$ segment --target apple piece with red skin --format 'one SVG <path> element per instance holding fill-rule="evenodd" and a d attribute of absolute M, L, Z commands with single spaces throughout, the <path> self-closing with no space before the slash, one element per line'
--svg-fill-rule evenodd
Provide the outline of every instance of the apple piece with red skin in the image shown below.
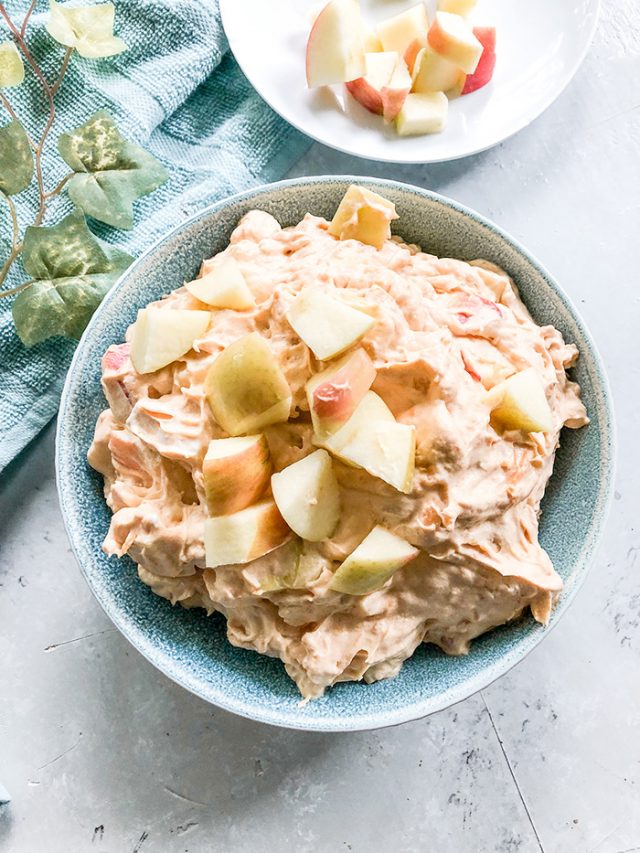
<path fill-rule="evenodd" d="M 434 20 L 428 32 L 428 42 L 434 51 L 462 69 L 467 74 L 472 74 L 476 69 L 483 51 L 483 46 L 475 35 L 470 25 L 461 16 L 446 12 L 437 12 Z"/>
<path fill-rule="evenodd" d="M 215 568 L 223 565 L 242 564 L 250 562 L 268 553 L 286 542 L 291 537 L 291 531 L 281 515 L 274 501 L 269 498 L 241 511 L 228 515 L 216 516 L 205 521 L 204 534 L 206 568 Z"/>
<path fill-rule="evenodd" d="M 272 470 L 268 444 L 263 434 L 249 436 L 215 439 L 210 442 L 203 464 L 203 478 L 209 514 L 213 516 L 232 514 L 246 508 L 258 500 L 264 493 L 270 481 Z"/>
<path fill-rule="evenodd" d="M 396 52 L 373 52 L 365 54 L 366 75 L 346 83 L 346 87 L 350 94 L 369 111 L 379 115 L 383 115 L 383 103 L 382 90 L 388 85 L 399 57 Z"/>
<path fill-rule="evenodd" d="M 365 32 L 361 17 L 359 0 L 330 0 L 316 18 L 309 35 L 306 52 L 306 77 L 309 88 L 346 82 L 365 75 Z"/>
<path fill-rule="evenodd" d="M 321 436 L 333 433 L 348 421 L 375 380 L 376 372 L 374 365 L 363 348 L 358 349 L 337 361 L 325 370 L 313 376 L 305 385 L 315 434 Z"/>
<path fill-rule="evenodd" d="M 381 93 L 383 105 L 383 117 L 386 122 L 392 122 L 396 117 L 400 111 L 411 89 L 412 82 L 410 73 L 404 60 L 399 58 L 394 68 L 390 79 L 386 86 L 382 89 Z"/>
<path fill-rule="evenodd" d="M 473 27 L 473 33 L 484 48 L 476 69 L 472 74 L 467 75 L 461 94 L 465 95 L 475 91 L 485 86 L 491 81 L 494 71 L 496 63 L 496 29 L 493 27 Z"/>

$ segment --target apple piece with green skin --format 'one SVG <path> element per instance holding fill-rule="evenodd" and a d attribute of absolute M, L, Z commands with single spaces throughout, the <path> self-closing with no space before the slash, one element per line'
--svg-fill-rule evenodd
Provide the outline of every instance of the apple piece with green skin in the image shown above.
<path fill-rule="evenodd" d="M 379 115 L 383 115 L 383 105 L 382 90 L 389 83 L 399 57 L 396 52 L 375 52 L 365 54 L 366 71 L 365 75 L 347 83 L 346 88 L 355 99 L 371 112 Z"/>
<path fill-rule="evenodd" d="M 290 413 L 292 397 L 286 378 L 268 344 L 259 333 L 253 332 L 237 340 L 220 353 L 209 369 L 205 382 L 206 395 L 215 420 L 231 437 L 257 432 L 267 425 L 287 421 Z"/>
<path fill-rule="evenodd" d="M 395 211 L 395 205 L 376 193 L 361 186 L 351 185 L 347 190 L 339 205 L 329 226 L 329 233 L 342 240 L 349 239 L 354 239 L 380 249 L 391 236 L 390 222 L 398 217 Z"/>
<path fill-rule="evenodd" d="M 314 435 L 314 443 L 323 447 L 345 463 L 362 469 L 404 493 L 411 492 L 415 463 L 416 436 L 414 426 L 398 423 L 384 402 L 375 392 L 369 391 L 364 397 L 351 418 L 338 431 L 327 437 Z"/>
<path fill-rule="evenodd" d="M 334 533 L 338 523 L 340 514 L 340 493 L 331 458 L 325 450 L 320 449 L 292 464 L 272 476 L 271 483 L 274 500 L 287 524 L 294 532 L 305 540 L 314 542 L 326 539 Z"/>
<path fill-rule="evenodd" d="M 336 571 L 330 584 L 330 588 L 337 592 L 353 595 L 364 595 L 381 589 L 397 570 L 406 565 L 419 554 L 419 550 L 381 526 L 376 526 L 371 532 L 349 556 Z"/>
<path fill-rule="evenodd" d="M 211 317 L 210 312 L 193 310 L 172 310 L 153 307 L 138 310 L 137 318 L 132 331 L 130 357 L 135 370 L 140 374 L 152 373 L 180 358 L 192 349 L 195 340 L 204 335 L 210 325 Z"/>
<path fill-rule="evenodd" d="M 316 18 L 309 35 L 306 52 L 306 75 L 309 88 L 346 82 L 365 75 L 365 52 L 364 48 L 365 34 L 360 11 L 359 0 L 330 0 Z"/>
<path fill-rule="evenodd" d="M 467 15 L 473 10 L 477 3 L 477 0 L 438 0 L 437 5 L 438 11 L 442 11 L 459 15 L 463 17 Z"/>
<path fill-rule="evenodd" d="M 543 386 L 534 368 L 529 368 L 508 378 L 491 389 L 488 396 L 491 407 L 491 419 L 505 429 L 521 430 L 527 432 L 550 432 L 553 427 L 552 415 Z"/>
<path fill-rule="evenodd" d="M 235 513 L 255 503 L 264 493 L 270 481 L 272 470 L 268 444 L 263 434 L 249 436 L 215 439 L 210 442 L 203 464 L 204 485 L 209 514 L 213 516 Z"/>
<path fill-rule="evenodd" d="M 215 568 L 223 565 L 244 564 L 263 556 L 286 542 L 291 535 L 291 531 L 282 517 L 274 501 L 268 499 L 233 514 L 214 517 L 206 520 L 204 534 L 206 568 Z"/>
<path fill-rule="evenodd" d="M 428 42 L 432 49 L 445 58 L 462 69 L 467 74 L 472 74 L 476 69 L 483 51 L 483 46 L 474 34 L 469 24 L 459 15 L 446 12 L 437 12 L 434 20 L 428 32 Z"/>
<path fill-rule="evenodd" d="M 439 92 L 447 92 L 451 90 L 461 89 L 467 77 L 461 69 L 428 47 L 420 51 L 415 63 L 412 84 L 412 92 L 420 94 Z"/>
<path fill-rule="evenodd" d="M 349 420 L 375 380 L 376 370 L 370 358 L 361 347 L 332 364 L 325 370 L 313 376 L 306 384 L 306 391 L 310 409 L 314 432 L 317 436 L 328 435 L 336 431 Z"/>
<path fill-rule="evenodd" d="M 215 263 L 209 266 L 208 270 L 201 278 L 185 283 L 185 287 L 191 295 L 200 301 L 217 308 L 224 308 L 242 310 L 253 308 L 256 304 L 255 299 L 237 262 L 233 257 L 224 255 L 216 259 Z"/>
<path fill-rule="evenodd" d="M 366 334 L 376 322 L 375 318 L 357 309 L 350 307 L 340 300 L 322 291 L 308 288 L 299 293 L 287 312 L 287 320 L 300 338 L 312 351 L 317 358 L 322 361 L 330 359 L 341 354 L 352 346 Z"/>
<path fill-rule="evenodd" d="M 399 114 L 396 119 L 396 128 L 399 135 L 403 136 L 428 134 L 441 132 L 445 128 L 448 112 L 448 97 L 442 92 L 434 92 L 430 93 L 415 93 L 408 95 Z"/>
<path fill-rule="evenodd" d="M 427 12 L 424 3 L 419 3 L 411 8 L 380 23 L 377 28 L 377 34 L 385 51 L 395 51 L 404 59 L 410 71 L 420 49 L 426 46 L 429 24 Z"/>
<path fill-rule="evenodd" d="M 467 75 L 463 86 L 461 90 L 462 95 L 471 93 L 487 85 L 491 80 L 494 72 L 496 61 L 496 31 L 494 27 L 474 27 L 473 32 L 476 37 L 483 47 L 483 51 L 477 67 L 473 74 Z"/>

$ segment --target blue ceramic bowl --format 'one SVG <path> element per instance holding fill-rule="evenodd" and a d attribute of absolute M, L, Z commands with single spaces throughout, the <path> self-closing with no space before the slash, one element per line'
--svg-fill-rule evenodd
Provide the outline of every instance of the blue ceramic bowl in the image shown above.
<path fill-rule="evenodd" d="M 295 224 L 309 211 L 330 219 L 349 182 L 365 183 L 394 202 L 400 217 L 395 226 L 405 239 L 437 255 L 464 259 L 485 258 L 498 264 L 513 277 L 538 324 L 554 324 L 582 353 L 573 374 L 580 384 L 592 424 L 578 431 L 565 431 L 543 507 L 541 538 L 566 586 L 550 622 L 554 626 L 570 604 L 587 571 L 602 530 L 612 490 L 614 429 L 608 384 L 600 358 L 574 307 L 552 278 L 521 246 L 490 222 L 453 201 L 421 189 L 391 181 L 324 177 L 297 179 L 247 191 L 208 208 L 166 236 L 133 264 L 96 312 L 77 349 L 63 392 L 57 438 L 57 475 L 62 512 L 75 555 L 94 594 L 116 626 L 147 659 L 176 682 L 217 706 L 252 719 L 292 728 L 329 731 L 369 729 L 401 723 L 438 711 L 481 689 L 515 665 L 549 632 L 528 616 L 477 639 L 467 657 L 449 657 L 433 647 L 421 646 L 396 678 L 371 685 L 351 683 L 337 685 L 321 699 L 300 707 L 298 692 L 279 661 L 233 647 L 226 641 L 224 618 L 171 606 L 138 580 L 133 561 L 106 557 L 100 549 L 111 517 L 103 498 L 101 478 L 87 465 L 86 456 L 98 414 L 106 405 L 100 386 L 100 358 L 109 344 L 120 341 L 139 308 L 195 276 L 202 260 L 223 248 L 242 214 L 256 207 L 272 213 L 283 226 Z"/>

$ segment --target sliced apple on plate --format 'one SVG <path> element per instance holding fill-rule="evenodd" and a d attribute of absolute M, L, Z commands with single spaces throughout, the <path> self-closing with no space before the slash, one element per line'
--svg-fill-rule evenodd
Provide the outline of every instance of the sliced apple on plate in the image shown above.
<path fill-rule="evenodd" d="M 214 307 L 241 310 L 245 310 L 256 306 L 255 300 L 237 261 L 232 257 L 223 255 L 218 258 L 208 267 L 208 271 L 200 278 L 185 284 L 185 288 L 198 300 Z"/>
<path fill-rule="evenodd" d="M 347 190 L 339 205 L 329 226 L 329 233 L 341 240 L 354 239 L 380 249 L 391 236 L 390 222 L 398 218 L 394 204 L 373 191 L 357 185 L 351 185 Z"/>
<path fill-rule="evenodd" d="M 195 340 L 203 335 L 208 328 L 211 320 L 211 315 L 208 311 L 177 310 L 149 307 L 138 311 L 137 319 L 133 327 L 131 344 L 130 357 L 135 370 L 141 375 L 154 372 L 183 356 L 192 349 Z"/>
<path fill-rule="evenodd" d="M 420 49 L 426 46 L 429 23 L 425 3 L 418 4 L 380 23 L 377 28 L 377 33 L 384 51 L 396 51 L 404 59 L 410 71 Z"/>
<path fill-rule="evenodd" d="M 411 79 L 406 64 L 397 53 L 393 52 L 366 53 L 366 75 L 353 81 L 347 83 L 346 87 L 352 96 L 371 112 L 383 116 L 386 121 L 392 121 L 399 111 L 411 87 Z"/>
<path fill-rule="evenodd" d="M 338 429 L 350 419 L 364 396 L 368 392 L 376 377 L 376 370 L 370 358 L 362 348 L 358 348 L 332 364 L 325 370 L 314 375 L 306 384 L 306 391 L 310 409 L 314 431 L 319 436 L 330 434 Z"/>
<path fill-rule="evenodd" d="M 264 434 L 250 436 L 215 439 L 210 442 L 203 464 L 204 484 L 209 513 L 213 516 L 230 514 L 241 510 L 256 502 L 264 493 L 270 481 L 272 469 L 268 445 Z"/>
<path fill-rule="evenodd" d="M 496 63 L 496 31 L 494 27 L 473 27 L 473 33 L 484 48 L 480 59 L 475 71 L 471 74 L 467 75 L 461 90 L 462 95 L 471 93 L 487 85 L 492 79 Z"/>
<path fill-rule="evenodd" d="M 534 368 L 529 368 L 510 377 L 492 388 L 488 395 L 492 408 L 492 419 L 505 429 L 522 430 L 528 432 L 550 432 L 553 426 L 552 414 L 541 382 Z"/>
<path fill-rule="evenodd" d="M 432 48 L 426 47 L 420 51 L 414 66 L 412 86 L 412 92 L 422 94 L 436 92 L 445 92 L 461 90 L 465 83 L 466 76 L 460 68 L 435 52 Z"/>
<path fill-rule="evenodd" d="M 364 397 L 351 418 L 338 431 L 327 437 L 315 435 L 314 441 L 348 464 L 362 468 L 372 475 L 381 479 L 401 492 L 407 493 L 411 492 L 415 461 L 415 426 L 397 423 L 393 415 L 381 398 L 370 390 Z"/>
<path fill-rule="evenodd" d="M 299 293 L 287 312 L 288 321 L 298 336 L 312 351 L 318 360 L 327 360 L 339 355 L 352 346 L 366 334 L 376 321 L 374 317 L 347 305 L 339 299 L 325 292 L 311 288 L 307 288 Z"/>
<path fill-rule="evenodd" d="M 438 11 L 442 11 L 459 15 L 464 17 L 470 13 L 476 5 L 477 0 L 438 0 L 437 5 Z"/>
<path fill-rule="evenodd" d="M 381 526 L 376 526 L 336 571 L 330 584 L 330 588 L 335 591 L 352 595 L 364 595 L 382 588 L 395 572 L 415 558 L 420 550 L 412 546 L 404 540 Z"/>
<path fill-rule="evenodd" d="M 346 82 L 365 75 L 365 32 L 360 10 L 359 0 L 330 0 L 316 18 L 309 35 L 306 52 L 306 71 L 307 83 L 310 88 Z"/>
<path fill-rule="evenodd" d="M 320 449 L 287 467 L 280 472 L 273 475 L 271 481 L 274 500 L 281 514 L 291 529 L 298 535 L 308 541 L 319 541 L 330 537 L 334 532 L 338 524 L 340 512 L 340 496 L 338 483 L 334 472 L 331 458 L 325 450 Z"/>
<path fill-rule="evenodd" d="M 268 553 L 283 544 L 290 537 L 291 532 L 273 501 L 268 499 L 233 514 L 214 517 L 206 520 L 204 533 L 206 568 L 214 568 L 223 565 L 248 563 Z"/>
<path fill-rule="evenodd" d="M 429 93 L 413 93 L 408 95 L 396 120 L 396 129 L 400 136 L 420 135 L 440 132 L 445 128 L 448 112 L 448 97 L 442 92 L 431 92 Z"/>
<path fill-rule="evenodd" d="M 265 339 L 259 333 L 255 332 L 244 336 L 228 346 L 214 361 L 206 377 L 205 388 L 208 401 L 214 417 L 220 426 L 233 437 L 256 432 L 268 425 L 288 420 L 291 407 L 292 395 L 284 373 Z"/>
<path fill-rule="evenodd" d="M 474 34 L 470 25 L 460 15 L 438 11 L 428 33 L 428 41 L 433 50 L 459 67 L 467 74 L 472 74 L 476 69 L 483 51 L 483 46 Z"/>

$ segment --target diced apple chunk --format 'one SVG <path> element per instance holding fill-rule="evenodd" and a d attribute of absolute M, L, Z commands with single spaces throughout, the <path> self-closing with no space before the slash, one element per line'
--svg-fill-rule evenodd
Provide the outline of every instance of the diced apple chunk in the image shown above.
<path fill-rule="evenodd" d="M 472 30 L 474 34 L 483 46 L 483 51 L 477 67 L 473 74 L 467 75 L 461 91 L 462 95 L 471 93 L 483 87 L 489 83 L 492 78 L 496 62 L 496 31 L 494 27 L 476 27 Z"/>
<path fill-rule="evenodd" d="M 329 233 L 342 240 L 349 239 L 354 239 L 380 249 L 391 235 L 390 222 L 398 217 L 395 211 L 395 205 L 376 193 L 361 186 L 351 185 L 343 197 L 329 226 Z"/>
<path fill-rule="evenodd" d="M 370 358 L 361 347 L 331 365 L 325 370 L 313 376 L 305 385 L 315 434 L 321 436 L 333 433 L 349 420 L 375 380 L 376 370 Z"/>
<path fill-rule="evenodd" d="M 489 398 L 492 405 L 492 418 L 505 429 L 512 429 L 530 432 L 550 432 L 553 426 L 552 414 L 541 382 L 534 368 L 529 368 L 510 377 L 497 385 L 491 390 Z"/>
<path fill-rule="evenodd" d="M 186 289 L 197 299 L 214 307 L 241 310 L 255 307 L 255 299 L 237 262 L 232 256 L 220 256 L 210 268 L 208 272 L 202 277 L 185 284 Z"/>
<path fill-rule="evenodd" d="M 382 588 L 397 570 L 406 565 L 419 554 L 419 550 L 383 527 L 377 525 L 371 532 L 349 556 L 336 571 L 330 584 L 331 590 L 352 595 L 364 595 Z"/>
<path fill-rule="evenodd" d="M 340 512 L 340 496 L 338 483 L 333 468 L 331 458 L 327 452 L 321 449 L 314 452 L 272 476 L 271 482 L 274 499 L 283 517 L 291 529 L 298 535 L 308 541 L 320 541 L 329 537 L 333 534 L 338 524 Z"/>
<path fill-rule="evenodd" d="M 366 36 L 364 41 L 365 53 L 382 52 L 384 49 L 380 40 L 376 32 L 369 32 Z"/>
<path fill-rule="evenodd" d="M 154 372 L 183 356 L 192 349 L 194 341 L 205 333 L 211 321 L 211 314 L 205 311 L 173 310 L 152 307 L 139 310 L 132 334 L 130 357 L 135 370 L 141 375 Z"/>
<path fill-rule="evenodd" d="M 465 75 L 462 70 L 429 47 L 420 51 L 414 67 L 412 92 L 422 94 L 436 92 L 448 92 L 464 85 Z"/>
<path fill-rule="evenodd" d="M 307 83 L 310 88 L 349 81 L 365 75 L 364 43 L 365 32 L 361 17 L 359 0 L 330 0 L 315 20 L 308 39 L 306 53 L 306 69 Z"/>
<path fill-rule="evenodd" d="M 477 0 L 438 0 L 437 7 L 438 10 L 459 15 L 464 17 L 470 13 L 476 5 Z"/>
<path fill-rule="evenodd" d="M 396 51 L 405 61 L 410 70 L 413 66 L 414 60 L 420 49 L 426 46 L 429 26 L 427 12 L 424 3 L 419 3 L 409 9 L 380 23 L 377 29 L 378 36 L 385 51 Z"/>
<path fill-rule="evenodd" d="M 222 428 L 232 436 L 236 436 L 256 432 L 270 424 L 286 421 L 289 417 L 292 397 L 287 380 L 269 346 L 259 333 L 255 332 L 244 336 L 227 347 L 216 359 L 210 368 L 205 381 L 205 388 L 209 404 L 215 419 Z"/>
<path fill-rule="evenodd" d="M 394 52 L 375 52 L 365 54 L 366 72 L 364 76 L 347 83 L 346 87 L 350 94 L 372 113 L 382 115 L 383 109 L 382 89 L 388 85 L 399 55 Z"/>
<path fill-rule="evenodd" d="M 397 423 L 389 409 L 376 393 L 369 391 L 345 425 L 328 437 L 314 436 L 315 443 L 330 451 L 334 456 L 351 465 L 362 468 L 372 475 L 381 479 L 401 492 L 407 493 L 411 492 L 415 461 L 415 426 Z"/>
<path fill-rule="evenodd" d="M 268 499 L 235 513 L 206 519 L 204 532 L 206 567 L 215 568 L 222 565 L 243 564 L 258 558 L 280 546 L 290 537 L 291 533 L 274 502 Z"/>
<path fill-rule="evenodd" d="M 360 310 L 351 307 L 323 291 L 307 288 L 298 295 L 287 312 L 288 321 L 301 340 L 308 346 L 319 360 L 327 360 L 341 354 L 363 337 L 376 322 L 374 318 Z"/>
<path fill-rule="evenodd" d="M 440 132 L 445 128 L 448 112 L 448 97 L 442 92 L 433 92 L 431 93 L 416 93 L 408 95 L 396 120 L 396 128 L 399 135 L 403 136 L 427 134 Z"/>
<path fill-rule="evenodd" d="M 264 435 L 260 434 L 251 436 L 215 439 L 210 442 L 203 464 L 204 484 L 209 513 L 213 516 L 235 513 L 255 503 L 264 493 L 269 483 L 272 470 L 268 445 Z"/>
<path fill-rule="evenodd" d="M 472 74 L 476 69 L 483 51 L 482 45 L 476 37 L 468 23 L 461 16 L 445 12 L 437 12 L 428 34 L 428 41 L 432 49 L 459 67 L 467 74 Z"/>

